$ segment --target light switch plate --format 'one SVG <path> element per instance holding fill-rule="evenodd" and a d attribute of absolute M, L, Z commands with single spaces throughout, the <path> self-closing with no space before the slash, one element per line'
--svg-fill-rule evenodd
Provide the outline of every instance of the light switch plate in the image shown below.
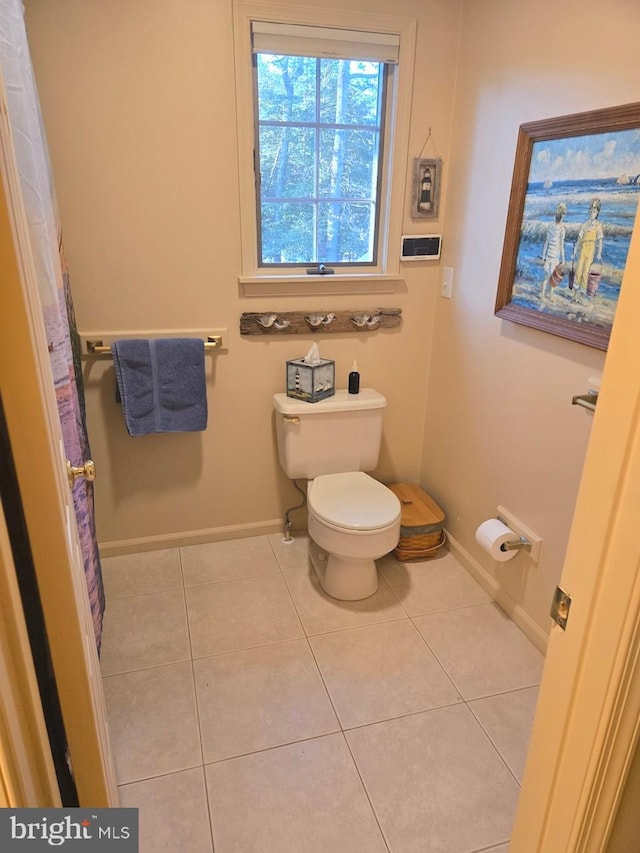
<path fill-rule="evenodd" d="M 453 268 L 449 267 L 444 267 L 442 276 L 441 295 L 443 298 L 452 299 L 453 275 Z"/>

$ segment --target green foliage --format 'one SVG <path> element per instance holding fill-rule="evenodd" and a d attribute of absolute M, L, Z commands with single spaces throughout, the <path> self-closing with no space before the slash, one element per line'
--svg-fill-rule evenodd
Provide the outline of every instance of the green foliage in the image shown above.
<path fill-rule="evenodd" d="M 260 216 L 263 263 L 373 262 L 374 231 L 376 220 L 377 188 L 384 65 L 370 62 L 257 54 L 260 186 Z"/>

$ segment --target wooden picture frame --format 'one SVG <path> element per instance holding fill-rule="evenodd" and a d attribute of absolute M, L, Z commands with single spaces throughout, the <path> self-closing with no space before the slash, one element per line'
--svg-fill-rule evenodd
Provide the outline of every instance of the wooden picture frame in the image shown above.
<path fill-rule="evenodd" d="M 423 158 L 414 158 L 413 187 L 411 217 L 419 219 L 437 219 L 439 210 L 442 164 L 442 160 L 438 158 L 427 159 Z"/>
<path fill-rule="evenodd" d="M 606 351 L 617 304 L 640 195 L 640 102 L 523 124 L 519 130 L 495 309 L 497 316 Z"/>

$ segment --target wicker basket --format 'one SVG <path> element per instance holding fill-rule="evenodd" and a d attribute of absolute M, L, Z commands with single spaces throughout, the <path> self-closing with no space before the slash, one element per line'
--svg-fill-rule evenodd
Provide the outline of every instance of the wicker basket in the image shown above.
<path fill-rule="evenodd" d="M 387 486 L 395 493 L 402 505 L 400 540 L 394 551 L 395 557 L 402 562 L 421 560 L 436 555 L 446 540 L 444 529 L 445 514 L 435 501 L 416 484 L 397 483 Z"/>

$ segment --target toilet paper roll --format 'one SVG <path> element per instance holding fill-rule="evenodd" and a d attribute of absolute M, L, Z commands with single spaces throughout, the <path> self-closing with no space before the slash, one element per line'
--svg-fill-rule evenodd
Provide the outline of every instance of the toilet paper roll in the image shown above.
<path fill-rule="evenodd" d="M 505 562 L 510 560 L 517 555 L 518 551 L 501 550 L 501 546 L 505 543 L 511 541 L 517 541 L 519 537 L 501 521 L 495 518 L 484 521 L 478 528 L 475 535 L 477 543 L 497 561 Z"/>

